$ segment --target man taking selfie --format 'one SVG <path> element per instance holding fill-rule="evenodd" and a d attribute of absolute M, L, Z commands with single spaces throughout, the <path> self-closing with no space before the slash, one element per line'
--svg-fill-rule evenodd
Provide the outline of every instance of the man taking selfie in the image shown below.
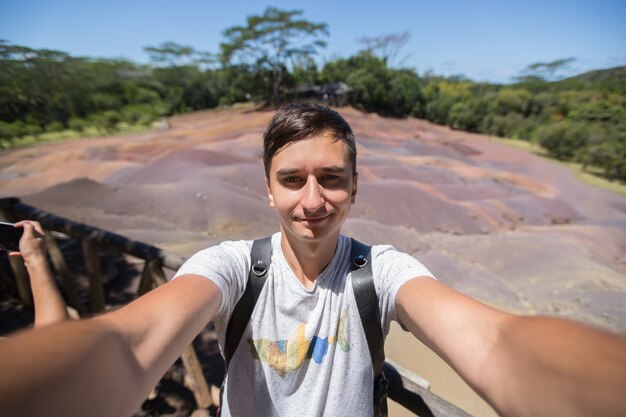
<path fill-rule="evenodd" d="M 340 233 L 358 193 L 355 140 L 349 124 L 334 110 L 315 104 L 292 104 L 278 110 L 264 134 L 263 156 L 269 204 L 276 210 L 280 230 L 267 240 L 228 242 L 200 251 L 187 261 L 172 280 L 121 309 L 92 319 L 49 327 L 4 341 L 0 353 L 17 355 L 21 345 L 46 342 L 64 350 L 60 371 L 50 370 L 38 380 L 63 383 L 66 390 L 76 389 L 86 391 L 65 408 L 63 401 L 42 391 L 40 400 L 69 415 L 80 415 L 82 404 L 90 415 L 130 415 L 164 372 L 208 322 L 214 320 L 219 343 L 228 365 L 221 416 L 367 416 L 384 414 L 384 379 L 380 374 L 382 343 L 394 319 L 449 363 L 498 413 L 508 416 L 607 416 L 626 414 L 626 401 L 621 391 L 626 384 L 626 339 L 566 320 L 544 317 L 522 317 L 495 310 L 439 283 L 418 260 L 387 245 L 364 246 Z M 74 381 L 91 379 L 98 374 L 96 384 L 86 389 Z M 0 374 L 23 369 L 0 365 Z M 81 357 L 89 357 L 89 366 L 84 366 Z M 118 402 L 104 401 L 114 395 Z"/>

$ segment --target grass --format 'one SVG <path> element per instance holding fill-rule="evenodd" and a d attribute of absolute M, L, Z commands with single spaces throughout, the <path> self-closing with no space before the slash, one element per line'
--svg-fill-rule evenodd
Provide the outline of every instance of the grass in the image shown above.
<path fill-rule="evenodd" d="M 115 130 L 109 131 L 103 129 L 99 129 L 95 127 L 88 127 L 82 131 L 78 131 L 69 129 L 56 132 L 45 132 L 38 135 L 28 135 L 14 139 L 11 148 L 21 148 L 44 143 L 48 143 L 92 137 L 107 136 L 129 133 L 135 133 L 145 131 L 154 128 L 156 121 L 148 125 L 143 124 L 131 125 L 124 123 L 118 124 Z"/>
<path fill-rule="evenodd" d="M 582 182 L 598 187 L 602 188 L 615 193 L 626 196 L 626 183 L 617 180 L 613 181 L 605 178 L 601 176 L 601 171 L 593 167 L 583 168 L 582 164 L 576 162 L 566 161 L 562 161 L 549 157 L 548 153 L 539 144 L 527 141 L 516 139 L 509 139 L 497 137 L 492 137 L 493 140 L 502 143 L 531 152 L 535 154 L 549 159 L 567 167 L 572 170 L 576 178 Z"/>

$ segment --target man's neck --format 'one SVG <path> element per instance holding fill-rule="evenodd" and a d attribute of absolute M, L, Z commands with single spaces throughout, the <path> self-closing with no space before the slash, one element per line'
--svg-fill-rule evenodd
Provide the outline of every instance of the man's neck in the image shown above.
<path fill-rule="evenodd" d="M 282 231 L 281 236 L 281 247 L 286 260 L 296 277 L 306 289 L 312 289 L 316 280 L 319 275 L 333 259 L 339 240 L 339 232 L 336 236 L 320 241 L 308 241 L 289 235 Z"/>

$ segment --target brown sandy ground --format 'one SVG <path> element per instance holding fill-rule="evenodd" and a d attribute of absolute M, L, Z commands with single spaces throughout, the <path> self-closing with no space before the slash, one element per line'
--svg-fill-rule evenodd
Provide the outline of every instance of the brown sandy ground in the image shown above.
<path fill-rule="evenodd" d="M 359 154 L 359 190 L 355 206 L 343 232 L 369 243 L 389 243 L 418 257 L 441 281 L 491 305 L 518 313 L 565 316 L 626 335 L 626 198 L 576 181 L 571 171 L 554 162 L 479 135 L 458 132 L 417 119 L 389 119 L 348 108 L 339 108 L 356 132 Z M 257 238 L 277 230 L 276 218 L 267 204 L 260 155 L 260 137 L 273 112 L 239 108 L 203 112 L 170 118 L 170 128 L 137 134 L 49 144 L 0 153 L 0 196 L 20 196 L 26 203 L 186 255 L 225 239 Z M 436 373 L 418 368 L 433 384 L 433 389 L 479 415 L 490 415 L 478 400 L 453 398 L 462 389 L 446 375 L 443 382 L 434 381 L 443 368 L 435 364 Z M 394 329 L 387 341 L 389 356 L 409 368 L 421 362 L 433 363 L 416 344 L 402 357 L 407 337 Z"/>

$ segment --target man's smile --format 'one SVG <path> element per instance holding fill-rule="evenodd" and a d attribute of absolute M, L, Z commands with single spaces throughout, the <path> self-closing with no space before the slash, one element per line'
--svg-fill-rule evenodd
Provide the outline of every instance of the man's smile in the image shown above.
<path fill-rule="evenodd" d="M 325 220 L 329 218 L 334 214 L 332 213 L 324 213 L 326 214 L 322 214 L 311 216 L 295 216 L 295 220 L 299 223 L 301 223 L 308 226 L 315 226 L 324 223 Z"/>
<path fill-rule="evenodd" d="M 296 219 L 297 221 L 312 224 L 317 224 L 322 222 L 326 219 L 330 217 L 333 213 L 329 213 L 322 215 L 318 216 L 304 217 L 297 216 Z"/>

